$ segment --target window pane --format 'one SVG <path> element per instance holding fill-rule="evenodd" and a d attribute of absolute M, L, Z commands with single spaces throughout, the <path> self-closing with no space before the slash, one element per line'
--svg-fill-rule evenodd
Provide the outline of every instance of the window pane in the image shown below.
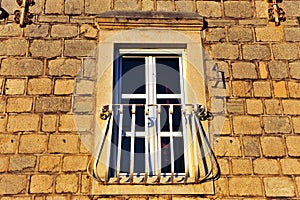
<path fill-rule="evenodd" d="M 136 106 L 136 111 L 135 116 L 136 114 L 135 125 L 135 131 L 145 131 L 145 118 L 144 111 L 145 107 L 143 106 Z M 129 132 L 131 131 L 132 113 L 132 106 L 127 106 L 124 105 L 123 110 L 123 131 Z M 147 102 L 143 99 L 122 99 L 122 104 L 145 104 Z"/>
<path fill-rule="evenodd" d="M 127 94 L 145 94 L 145 58 L 122 58 L 122 93 Z"/>
<path fill-rule="evenodd" d="M 179 62 L 179 58 L 156 58 L 156 83 L 157 94 L 180 94 L 180 83 Z"/>
<path fill-rule="evenodd" d="M 173 111 L 172 120 L 173 126 L 172 124 L 173 130 L 174 131 L 180 131 L 182 130 L 181 117 L 181 107 L 179 106 L 173 106 Z M 161 131 L 166 132 L 164 131 L 168 132 L 170 131 L 169 122 L 169 106 L 165 105 L 166 106 L 162 106 L 161 113 L 161 118 L 160 123 Z M 179 104 L 182 102 L 178 99 L 158 99 L 157 102 L 159 104 Z"/>

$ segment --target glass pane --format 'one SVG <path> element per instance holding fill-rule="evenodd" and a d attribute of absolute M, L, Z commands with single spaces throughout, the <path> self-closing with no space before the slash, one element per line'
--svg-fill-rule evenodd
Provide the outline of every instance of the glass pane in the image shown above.
<path fill-rule="evenodd" d="M 145 131 L 145 117 L 144 112 L 145 106 L 136 106 L 136 113 L 135 126 L 135 130 L 136 132 L 141 131 Z M 128 132 L 132 131 L 131 130 L 132 114 L 132 106 L 124 105 L 123 110 L 123 131 Z M 143 99 L 122 99 L 122 104 L 145 104 L 147 100 Z"/>
<path fill-rule="evenodd" d="M 145 138 L 136 138 L 135 142 L 134 153 L 135 151 L 134 166 L 134 172 L 137 173 L 144 173 L 145 171 Z"/>
<path fill-rule="evenodd" d="M 156 84 L 157 94 L 180 94 L 181 92 L 180 87 L 180 83 L 179 62 L 179 58 L 156 58 Z"/>
<path fill-rule="evenodd" d="M 122 93 L 125 94 L 145 94 L 145 58 L 122 58 L 122 86 Z"/>
<path fill-rule="evenodd" d="M 170 131 L 169 122 L 169 106 L 167 105 L 163 105 L 161 111 L 161 119 L 160 121 L 161 131 L 165 132 L 169 132 Z M 181 116 L 181 106 L 173 106 L 173 113 L 172 117 L 173 123 L 172 127 L 174 132 L 177 131 L 182 131 Z M 182 102 L 178 99 L 158 99 L 157 102 L 159 104 L 179 104 Z"/>
<path fill-rule="evenodd" d="M 161 172 L 164 173 L 170 173 L 171 171 L 171 157 L 170 142 L 170 138 L 166 137 L 162 137 L 161 140 L 161 168 L 162 166 Z"/>
<path fill-rule="evenodd" d="M 181 137 L 175 137 L 174 140 L 174 158 L 175 162 L 174 165 L 174 169 L 176 173 L 184 173 L 185 169 L 184 164 L 184 151 L 185 151 L 183 143 L 183 138 Z"/>

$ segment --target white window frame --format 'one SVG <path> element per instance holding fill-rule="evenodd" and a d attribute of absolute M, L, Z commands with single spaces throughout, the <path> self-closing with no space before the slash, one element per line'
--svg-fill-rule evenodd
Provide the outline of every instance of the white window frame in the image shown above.
<path fill-rule="evenodd" d="M 114 68 L 114 76 L 117 81 L 121 78 L 122 59 L 124 55 L 125 57 L 138 58 L 145 58 L 145 87 L 145 94 L 123 94 L 121 90 L 122 86 L 121 87 L 122 81 L 118 81 L 114 94 L 113 100 L 115 104 L 121 104 L 122 99 L 146 99 L 146 105 L 157 104 L 157 99 L 180 99 L 182 104 L 186 104 L 186 86 L 185 82 L 186 74 L 186 49 L 182 48 L 174 49 L 156 48 L 160 46 L 159 45 L 155 48 L 148 49 L 144 48 L 135 48 L 131 49 L 125 48 L 117 48 L 115 52 L 115 58 L 116 62 Z M 156 94 L 156 59 L 160 57 L 167 58 L 179 58 L 179 68 L 180 94 Z M 170 145 L 171 143 L 171 151 L 174 151 L 173 146 L 173 140 L 172 142 L 173 137 L 183 137 L 185 134 L 185 128 L 182 129 L 184 130 L 175 132 L 172 131 L 172 135 L 170 136 L 170 132 L 159 132 L 159 137 L 171 137 Z M 160 165 L 157 157 L 151 156 L 150 155 L 151 162 L 154 166 L 150 166 L 150 169 L 154 169 L 154 175 L 157 175 L 160 169 L 158 169 Z M 150 154 L 151 155 L 155 155 L 154 152 L 158 149 L 157 144 L 154 144 L 154 140 L 150 141 Z M 155 107 L 149 107 L 149 116 L 156 116 Z M 145 137 L 146 132 L 135 132 L 135 137 Z M 132 133 L 128 132 L 130 133 L 126 133 L 126 137 L 133 137 Z M 176 173 L 176 176 L 184 176 L 186 173 Z M 185 167 L 188 161 L 185 155 L 184 163 Z M 174 168 L 174 163 L 175 161 L 173 157 L 172 161 L 172 168 Z M 135 175 L 144 175 L 144 173 L 132 173 Z M 119 175 L 124 176 L 129 175 L 126 173 L 122 173 Z M 164 173 L 164 175 L 171 175 L 171 173 Z M 149 131 L 149 129 L 145 127 L 145 131 Z M 117 168 L 119 168 L 119 164 L 117 160 Z M 151 148 L 152 147 L 156 146 L 156 148 Z M 131 143 L 131 149 L 133 146 Z M 174 155 L 174 152 L 170 154 Z"/>

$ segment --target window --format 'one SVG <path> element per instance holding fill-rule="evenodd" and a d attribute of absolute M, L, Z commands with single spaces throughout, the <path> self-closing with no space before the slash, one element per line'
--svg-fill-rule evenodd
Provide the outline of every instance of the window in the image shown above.
<path fill-rule="evenodd" d="M 115 166 L 111 170 L 111 176 L 129 176 L 131 173 L 137 176 L 142 175 L 157 176 L 161 173 L 165 176 L 172 173 L 176 176 L 181 175 L 185 172 L 185 166 L 184 153 L 182 120 L 181 109 L 181 105 L 185 102 L 184 98 L 183 59 L 184 50 L 175 49 L 161 50 L 153 49 L 133 50 L 122 50 L 119 51 L 119 57 L 114 68 L 115 72 L 115 96 L 114 100 L 116 105 L 121 104 L 121 113 L 118 106 L 115 111 L 116 115 L 115 117 L 119 123 L 115 123 L 113 139 L 116 146 L 118 146 L 119 151 L 113 152 L 117 161 L 112 161 L 112 166 L 115 162 Z"/>
<path fill-rule="evenodd" d="M 186 45 L 172 45 L 173 48 L 165 49 L 157 45 L 150 45 L 146 47 L 132 46 L 128 48 L 124 45 L 115 45 L 115 61 L 113 65 L 113 100 L 111 105 L 106 106 L 102 109 L 101 118 L 106 120 L 105 132 L 100 140 L 96 160 L 91 166 L 91 175 L 99 181 L 108 184 L 163 184 L 198 183 L 214 177 L 213 169 L 217 162 L 211 153 L 211 149 L 201 121 L 210 117 L 204 105 L 192 104 L 188 102 L 188 94 L 186 86 Z M 100 178 L 97 167 L 103 154 L 105 155 L 101 162 L 105 162 L 104 177 Z"/>

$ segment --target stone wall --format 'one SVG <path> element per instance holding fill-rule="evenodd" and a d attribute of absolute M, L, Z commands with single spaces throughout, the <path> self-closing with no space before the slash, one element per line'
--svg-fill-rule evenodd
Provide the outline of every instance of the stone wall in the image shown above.
<path fill-rule="evenodd" d="M 221 178 L 215 182 L 215 195 L 202 195 L 197 197 L 201 199 L 259 199 L 280 197 L 300 199 L 300 52 L 300 1 L 283 0 L 282 6 L 287 13 L 287 21 L 277 28 L 267 20 L 268 2 L 256 0 L 224 1 L 177 0 L 36 0 L 36 4 L 29 9 L 35 14 L 33 24 L 21 29 L 13 21 L 13 13 L 18 7 L 14 0 L 2 0 L 2 7 L 10 13 L 9 19 L 0 22 L 0 87 L 1 91 L 0 107 L 0 200 L 18 199 L 33 200 L 69 199 L 76 200 L 109 198 L 91 195 L 91 181 L 85 171 L 90 154 L 81 142 L 69 116 L 72 112 L 73 91 L 88 88 L 85 84 L 75 86 L 76 79 L 89 77 L 89 68 L 84 67 L 95 61 L 95 55 L 89 54 L 97 45 L 98 30 L 95 21 L 96 15 L 107 10 L 146 10 L 196 12 L 207 19 L 208 27 L 203 33 L 203 45 L 210 56 L 226 73 L 227 90 L 225 130 L 217 137 L 214 147 L 222 171 Z M 163 196 L 128 196 L 112 197 L 119 199 L 179 199 L 183 196 L 175 195 Z M 192 199 L 197 196 L 184 196 Z"/>

